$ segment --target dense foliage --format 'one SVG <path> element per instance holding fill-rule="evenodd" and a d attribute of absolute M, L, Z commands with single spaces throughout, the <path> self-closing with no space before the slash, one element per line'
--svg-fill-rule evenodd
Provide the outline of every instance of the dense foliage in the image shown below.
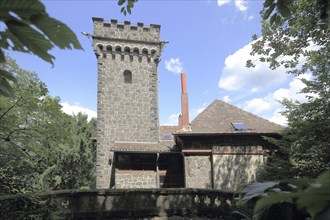
<path fill-rule="evenodd" d="M 13 86 L 15 96 L 9 97 L 0 96 L 0 194 L 22 193 L 35 191 L 46 190 L 78 188 L 93 188 L 95 183 L 94 171 L 95 157 L 95 147 L 91 138 L 95 128 L 95 119 L 88 121 L 87 116 L 80 113 L 74 116 L 70 116 L 62 112 L 59 98 L 49 97 L 47 88 L 44 83 L 40 81 L 36 74 L 19 68 L 13 59 L 7 58 L 7 62 L 1 65 L 1 68 L 12 73 L 18 81 Z"/>
<path fill-rule="evenodd" d="M 289 219 L 287 220 L 296 219 L 294 220 L 303 219 L 310 219 L 327 220 L 330 216 L 330 209 L 329 205 L 330 197 L 329 191 L 330 187 L 330 171 L 326 171 L 314 180 L 306 179 L 303 178 L 277 181 L 270 182 L 256 183 L 247 186 L 242 192 L 243 195 L 241 201 L 243 204 L 250 203 L 255 203 L 254 208 L 254 214 L 253 219 L 261 220 L 264 219 L 270 220 L 275 219 Z"/>
<path fill-rule="evenodd" d="M 258 177 L 260 181 L 269 180 L 274 182 L 256 183 L 248 186 L 242 191 L 245 195 L 243 200 L 255 203 L 253 219 L 310 219 L 329 219 L 330 215 L 330 170 L 330 147 L 329 143 L 330 137 L 330 27 L 329 13 L 330 7 L 328 1 L 321 1 L 298 0 L 294 1 L 274 0 L 266 0 L 262 12 L 262 37 L 253 36 L 254 41 L 252 55 L 260 55 L 260 62 L 268 62 L 270 69 L 275 69 L 281 66 L 288 68 L 286 72 L 295 76 L 308 76 L 301 79 L 306 87 L 300 92 L 306 95 L 307 102 L 299 102 L 292 100 L 286 100 L 282 102 L 286 108 L 284 113 L 288 120 L 288 128 L 284 131 L 280 140 L 271 140 L 280 148 L 269 157 L 268 162 L 261 170 Z M 250 59 L 247 63 L 248 68 L 255 65 Z"/>
<path fill-rule="evenodd" d="M 0 31 L 0 64 L 6 63 L 4 52 L 4 50 L 10 50 L 33 54 L 46 61 L 52 64 L 55 57 L 48 52 L 55 46 L 61 49 L 82 49 L 82 48 L 76 36 L 67 25 L 49 16 L 43 4 L 38 0 L 31 0 L 27 1 L 17 0 L 0 0 L 0 22 L 5 28 Z M 14 75 L 10 72 L 0 67 L 0 95 L 9 96 L 13 94 L 13 89 L 11 86 L 11 82 L 16 82 Z"/>
<path fill-rule="evenodd" d="M 286 172 L 283 177 L 309 177 L 314 178 L 324 171 L 329 169 L 330 161 L 330 148 L 329 144 L 330 124 L 330 43 L 329 39 L 330 35 L 329 6 L 326 1 L 310 1 L 306 0 L 288 1 L 281 1 L 267 0 L 264 4 L 264 9 L 261 13 L 262 17 L 262 37 L 254 36 L 255 41 L 253 45 L 252 55 L 260 54 L 260 61 L 269 63 L 269 67 L 274 69 L 280 66 L 287 68 L 287 73 L 297 76 L 308 75 L 301 79 L 305 84 L 305 88 L 300 92 L 306 95 L 307 102 L 302 103 L 292 100 L 284 100 L 283 103 L 286 107 L 285 114 L 288 120 L 288 130 L 284 132 L 282 141 L 276 141 L 280 147 L 279 151 L 282 156 L 276 155 L 270 158 L 270 166 L 277 167 L 284 171 L 290 167 L 291 173 Z M 274 176 L 275 169 L 269 167 L 265 167 L 270 171 L 263 176 Z M 252 61 L 248 61 L 247 66 L 253 66 Z"/>

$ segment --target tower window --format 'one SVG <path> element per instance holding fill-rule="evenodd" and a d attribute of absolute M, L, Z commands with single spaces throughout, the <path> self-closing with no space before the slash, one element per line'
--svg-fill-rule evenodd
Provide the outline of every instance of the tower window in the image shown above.
<path fill-rule="evenodd" d="M 131 71 L 127 70 L 125 70 L 123 74 L 124 78 L 124 83 L 130 83 L 131 85 L 132 81 L 132 75 Z"/>
<path fill-rule="evenodd" d="M 125 47 L 124 50 L 125 54 L 128 54 L 129 56 L 130 52 L 130 48 L 129 47 Z"/>

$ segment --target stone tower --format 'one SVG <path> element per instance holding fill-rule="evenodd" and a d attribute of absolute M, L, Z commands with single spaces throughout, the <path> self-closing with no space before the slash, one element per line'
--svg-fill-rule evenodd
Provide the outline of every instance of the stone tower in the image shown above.
<path fill-rule="evenodd" d="M 100 18 L 93 18 L 94 27 L 93 44 L 98 63 L 98 83 L 97 132 L 97 188 L 107 188 L 111 187 L 111 181 L 113 170 L 112 166 L 113 162 L 113 151 L 112 146 L 116 143 L 159 143 L 159 137 L 158 89 L 158 78 L 157 68 L 163 44 L 160 38 L 160 25 L 152 25 L 146 26 L 142 23 L 138 23 L 134 25 L 127 21 L 122 24 L 114 20 L 107 22 Z"/>

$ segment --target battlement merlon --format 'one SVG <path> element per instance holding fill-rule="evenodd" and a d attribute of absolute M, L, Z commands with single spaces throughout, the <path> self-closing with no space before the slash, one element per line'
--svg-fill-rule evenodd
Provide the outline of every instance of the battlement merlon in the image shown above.
<path fill-rule="evenodd" d="M 120 23 L 116 20 L 104 21 L 104 18 L 98 18 L 94 17 L 92 18 L 94 25 L 94 33 L 93 37 L 101 39 L 118 39 L 132 41 L 137 41 L 146 42 L 153 43 L 151 42 L 158 43 L 162 43 L 160 36 L 160 25 L 155 24 L 145 25 L 139 22 L 133 25 L 130 21 L 125 21 L 122 23 Z"/>

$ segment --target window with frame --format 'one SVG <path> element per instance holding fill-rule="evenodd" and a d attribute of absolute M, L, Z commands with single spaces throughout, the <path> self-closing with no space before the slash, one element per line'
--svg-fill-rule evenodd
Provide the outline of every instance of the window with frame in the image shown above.
<path fill-rule="evenodd" d="M 132 82 L 132 72 L 128 70 L 125 70 L 123 74 L 124 78 L 124 83 L 126 83 L 131 84 Z"/>
<path fill-rule="evenodd" d="M 155 171 L 156 169 L 156 164 L 157 156 L 156 154 L 152 154 L 132 153 L 116 153 L 116 169 L 121 170 L 144 170 L 146 171 L 151 170 Z"/>

